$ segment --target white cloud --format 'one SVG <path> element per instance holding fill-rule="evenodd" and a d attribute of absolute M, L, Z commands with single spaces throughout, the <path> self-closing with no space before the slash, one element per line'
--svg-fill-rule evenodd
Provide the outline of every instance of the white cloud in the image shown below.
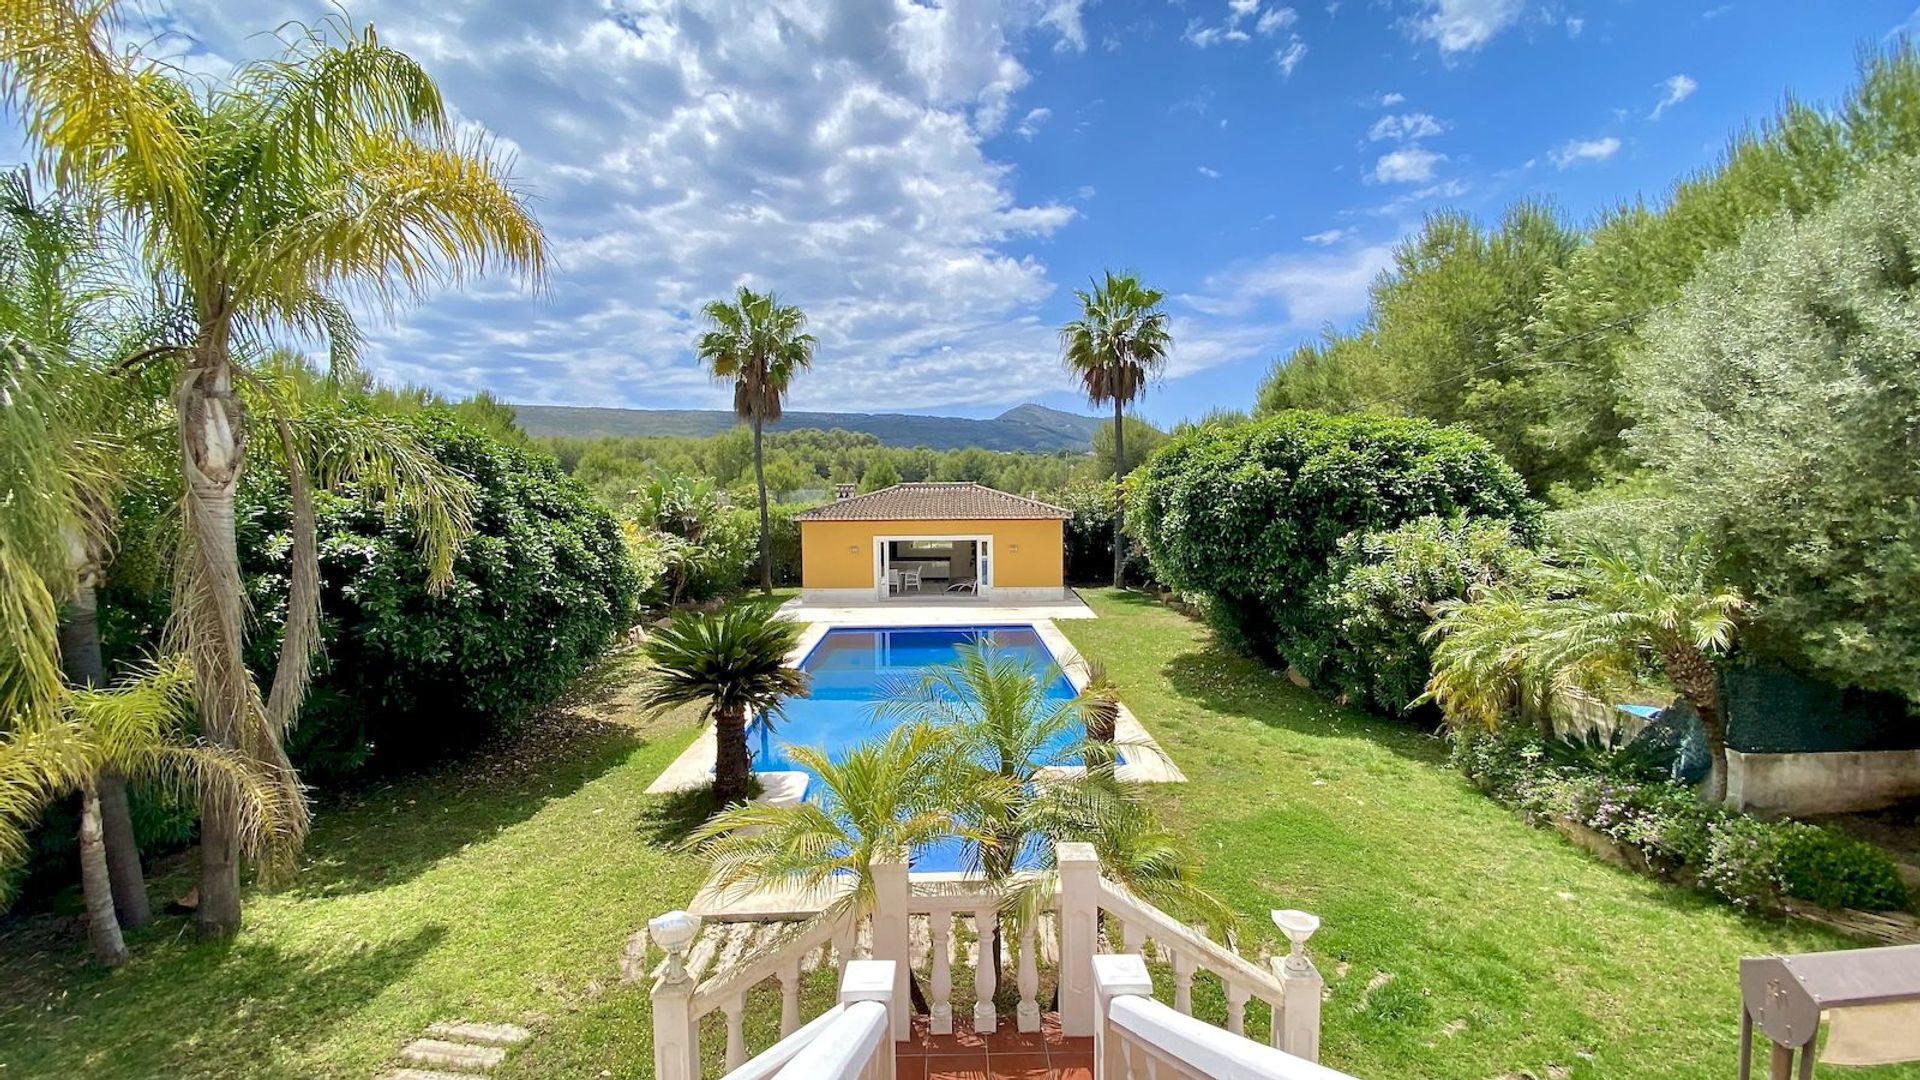
<path fill-rule="evenodd" d="M 1568 16 L 1563 23 L 1569 37 L 1576 38 L 1580 37 L 1584 30 L 1585 22 L 1583 18 Z"/>
<path fill-rule="evenodd" d="M 1302 236 L 1302 241 L 1320 246 L 1329 246 L 1338 242 L 1350 234 L 1350 230 L 1339 228 L 1333 228 Z"/>
<path fill-rule="evenodd" d="M 1217 170 L 1205 165 L 1197 166 L 1197 172 L 1204 177 L 1211 179 L 1218 179 L 1222 174 Z"/>
<path fill-rule="evenodd" d="M 1476 50 L 1518 21 L 1525 8 L 1525 0 L 1422 0 L 1422 14 L 1410 22 L 1415 37 L 1436 43 L 1444 55 Z"/>
<path fill-rule="evenodd" d="M 1697 81 L 1683 73 L 1671 76 L 1660 84 L 1664 89 L 1663 96 L 1649 115 L 1648 120 L 1658 121 L 1665 111 L 1689 98 L 1698 88 Z"/>
<path fill-rule="evenodd" d="M 1377 105 L 1382 108 L 1389 108 L 1404 103 L 1406 99 L 1404 94 L 1397 92 L 1388 92 L 1380 95 L 1377 100 Z"/>
<path fill-rule="evenodd" d="M 1368 137 L 1371 141 L 1392 140 L 1414 140 L 1441 134 L 1446 126 L 1428 113 L 1413 113 L 1401 115 L 1390 114 L 1381 117 L 1369 128 Z"/>
<path fill-rule="evenodd" d="M 1242 316 L 1279 310 L 1290 324 L 1304 329 L 1365 311 L 1367 287 L 1379 271 L 1391 264 L 1392 250 L 1389 245 L 1375 245 L 1337 253 L 1281 254 L 1232 267 L 1208 277 L 1199 292 L 1181 296 L 1182 303 L 1209 316 Z"/>
<path fill-rule="evenodd" d="M 1189 21 L 1183 36 L 1184 40 L 1200 48 L 1206 48 L 1225 42 L 1244 42 L 1251 39 L 1248 33 L 1229 24 L 1213 25 L 1205 25 L 1201 19 L 1194 19 Z"/>
<path fill-rule="evenodd" d="M 1292 7 L 1281 6 L 1262 8 L 1263 0 L 1227 0 L 1223 22 L 1213 23 L 1201 16 L 1189 20 L 1181 37 L 1200 49 L 1222 44 L 1236 44 L 1250 41 L 1254 33 L 1264 36 L 1274 36 L 1297 22 L 1298 14 Z M 1276 58 L 1285 73 L 1290 74 L 1293 67 L 1306 52 L 1306 46 L 1294 34 L 1292 43 L 1278 52 Z"/>
<path fill-rule="evenodd" d="M 1406 146 L 1388 153 L 1379 158 L 1371 175 L 1371 180 L 1382 183 L 1421 183 L 1432 179 L 1435 167 L 1446 159 L 1445 155 L 1417 146 Z"/>
<path fill-rule="evenodd" d="M 1043 107 L 1031 109 L 1015 128 L 1016 133 L 1026 139 L 1031 140 L 1052 115 L 1051 109 Z"/>
<path fill-rule="evenodd" d="M 1616 154 L 1623 144 L 1618 137 L 1608 136 L 1601 138 L 1586 140 L 1573 140 L 1550 152 L 1548 156 L 1557 167 L 1562 170 L 1581 164 L 1604 162 Z"/>
<path fill-rule="evenodd" d="M 1271 35 L 1294 24 L 1298 18 L 1297 12 L 1292 7 L 1280 7 L 1270 9 L 1260 14 L 1256 22 L 1256 32 L 1263 35 Z"/>
<path fill-rule="evenodd" d="M 1083 0 L 1057 0 L 1038 19 L 1041 24 L 1052 28 L 1059 35 L 1053 49 L 1058 52 L 1084 52 L 1087 46 L 1082 15 Z"/>
<path fill-rule="evenodd" d="M 1290 77 L 1294 70 L 1309 51 L 1305 42 L 1295 35 L 1284 48 L 1277 51 L 1275 55 L 1275 62 L 1281 70 L 1284 77 Z"/>
<path fill-rule="evenodd" d="M 378 24 L 382 39 L 426 62 L 462 121 L 487 126 L 517 149 L 517 172 L 545 226 L 555 254 L 551 290 L 540 301 L 495 278 L 431 299 L 390 327 L 370 318 L 370 365 L 379 375 L 463 394 L 485 386 L 516 402 L 722 406 L 728 398 L 692 362 L 697 306 L 743 283 L 772 289 L 807 312 L 821 349 L 815 369 L 795 384 L 793 407 L 879 408 L 1017 402 L 1057 388 L 1057 340 L 1040 306 L 1055 289 L 1045 262 L 1015 245 L 1056 232 L 1076 216 L 1072 201 L 1017 198 L 1010 166 L 987 155 L 985 141 L 1013 118 L 1037 128 L 1040 111 L 1012 111 L 1030 76 L 1020 58 L 1026 48 L 1083 47 L 1078 2 L 984 0 L 941 7 L 774 0 L 663 0 L 656 4 L 487 0 L 428 6 L 413 0 L 358 0 L 352 15 Z M 172 0 L 167 25 L 191 61 L 257 55 L 277 47 L 260 29 L 317 13 L 313 0 Z"/>

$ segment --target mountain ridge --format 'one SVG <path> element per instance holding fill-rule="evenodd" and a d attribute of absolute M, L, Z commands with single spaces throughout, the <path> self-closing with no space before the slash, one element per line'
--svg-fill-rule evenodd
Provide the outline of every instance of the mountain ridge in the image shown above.
<path fill-rule="evenodd" d="M 1060 451 L 1089 452 L 1094 432 L 1106 421 L 1030 403 L 1013 407 L 990 419 L 887 413 L 788 411 L 780 422 L 769 426 L 769 431 L 838 429 L 875 435 L 884 445 L 948 450 L 972 447 L 994 450 L 1048 453 Z M 727 410 L 658 410 L 576 406 L 513 405 L 521 427 L 532 437 L 660 436 L 708 437 L 729 430 L 738 420 Z"/>

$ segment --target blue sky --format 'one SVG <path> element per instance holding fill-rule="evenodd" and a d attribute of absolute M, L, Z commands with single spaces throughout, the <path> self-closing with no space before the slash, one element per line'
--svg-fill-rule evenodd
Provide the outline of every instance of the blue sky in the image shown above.
<path fill-rule="evenodd" d="M 357 0 L 346 10 L 430 66 L 465 126 L 492 133 L 546 225 L 556 258 L 549 295 L 532 298 L 507 281 L 482 282 L 386 321 L 368 312 L 376 373 L 461 394 L 485 387 L 518 402 L 645 407 L 723 407 L 728 399 L 692 362 L 697 306 L 743 283 L 772 288 L 808 311 L 821 342 L 814 370 L 794 386 L 793 408 L 987 415 L 1024 400 L 1084 409 L 1059 369 L 1054 329 L 1073 314 L 1072 290 L 1105 267 L 1134 269 L 1169 295 L 1176 340 L 1168 379 L 1151 390 L 1142 411 L 1162 423 L 1218 405 L 1244 408 L 1272 360 L 1327 324 L 1346 325 L 1363 310 L 1366 283 L 1426 211 L 1452 206 L 1489 218 L 1518 196 L 1549 196 L 1575 221 L 1709 164 L 1738 126 L 1768 116 L 1786 93 L 1827 103 L 1851 83 L 1857 50 L 1920 26 L 1913 0 L 1778 3 L 1656 0 L 1184 0 L 967 0 L 942 7 L 910 0 L 590 0 Z M 127 0 L 128 30 L 190 70 L 216 74 L 275 47 L 263 30 L 330 10 L 317 0 Z"/>

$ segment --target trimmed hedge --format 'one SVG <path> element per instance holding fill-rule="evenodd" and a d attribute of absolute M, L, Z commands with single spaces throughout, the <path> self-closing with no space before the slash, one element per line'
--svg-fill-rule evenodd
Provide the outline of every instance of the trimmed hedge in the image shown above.
<path fill-rule="evenodd" d="M 1878 848 L 1830 829 L 1794 821 L 1764 821 L 1720 807 L 1702 806 L 1692 789 L 1672 782 L 1638 780 L 1552 763 L 1550 752 L 1538 739 L 1502 734 L 1464 733 L 1455 737 L 1454 762 L 1483 792 L 1539 824 L 1572 820 L 1637 852 L 1650 869 L 1711 891 L 1737 906 L 1776 910 L 1788 896 L 1828 908 L 1891 910 L 1905 908 L 1911 899 L 1894 863 Z"/>
<path fill-rule="evenodd" d="M 1231 642 L 1260 654 L 1280 657 L 1311 675 L 1320 665 L 1326 613 L 1314 611 L 1310 598 L 1324 585 L 1341 539 L 1358 532 L 1391 529 L 1423 516 L 1464 516 L 1510 521 L 1521 540 L 1532 540 L 1539 515 L 1520 478 L 1479 435 L 1421 420 L 1369 415 L 1328 415 L 1296 409 L 1245 426 L 1204 425 L 1169 442 L 1129 479 L 1128 529 L 1144 544 L 1157 579 L 1199 600 Z"/>

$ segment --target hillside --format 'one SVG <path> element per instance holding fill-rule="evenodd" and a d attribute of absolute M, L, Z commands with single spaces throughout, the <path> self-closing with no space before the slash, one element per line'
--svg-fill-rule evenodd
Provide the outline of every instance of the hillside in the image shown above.
<path fill-rule="evenodd" d="M 1103 419 L 1060 411 L 1035 404 L 1021 404 L 991 419 L 877 413 L 790 412 L 768 430 L 838 429 L 875 435 L 884 445 L 925 446 L 939 450 L 979 447 L 991 450 L 1045 452 L 1090 450 L 1094 431 L 1104 423 Z M 732 412 L 717 410 L 644 410 L 567 406 L 514 405 L 520 425 L 532 436 L 711 436 L 725 431 L 736 423 Z"/>

